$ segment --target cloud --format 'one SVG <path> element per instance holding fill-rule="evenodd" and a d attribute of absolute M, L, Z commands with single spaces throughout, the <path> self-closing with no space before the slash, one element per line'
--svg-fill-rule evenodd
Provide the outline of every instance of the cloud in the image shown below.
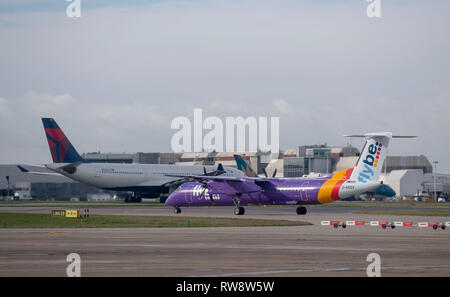
<path fill-rule="evenodd" d="M 292 108 L 289 104 L 289 103 L 284 100 L 275 100 L 271 102 L 275 108 L 278 112 L 286 114 L 291 112 Z"/>
<path fill-rule="evenodd" d="M 0 98 L 0 113 L 7 114 L 9 111 L 8 104 L 7 100 L 1 97 Z"/>
<path fill-rule="evenodd" d="M 71 95 L 67 94 L 62 94 L 58 95 L 42 92 L 32 91 L 28 91 L 24 96 L 18 99 L 19 102 L 22 106 L 27 112 L 32 112 L 42 114 L 50 114 L 59 111 L 63 110 L 68 111 L 73 105 L 74 101 Z M 15 105 L 16 109 L 18 107 L 16 103 Z"/>
<path fill-rule="evenodd" d="M 137 101 L 128 103 L 116 104 L 111 104 L 92 101 L 88 102 L 75 98 L 69 94 L 53 94 L 45 92 L 27 91 L 24 95 L 8 99 L 0 97 L 0 129 L 3 140 L 10 140 L 0 142 L 0 147 L 3 153 L 3 162 L 36 162 L 36 159 L 42 160 L 48 157 L 48 150 L 41 122 L 41 117 L 54 117 L 60 126 L 80 153 L 99 150 L 117 152 L 153 151 L 164 150 L 164 146 L 154 146 L 156 139 L 163 139 L 162 131 L 170 126 L 170 120 L 159 108 L 146 103 Z M 25 153 L 34 151 L 34 153 Z"/>
<path fill-rule="evenodd" d="M 129 4 L 97 6 L 93 9 L 82 9 L 82 19 L 70 19 L 65 16 L 66 1 L 61 2 L 64 8 L 32 13 L 0 13 L 0 39 L 3 45 L 0 60 L 0 134 L 15 140 L 14 147 L 7 141 L 0 141 L 1 162 L 13 161 L 25 155 L 30 158 L 45 159 L 49 157 L 39 122 L 41 116 L 52 116 L 67 129 L 80 151 L 98 150 L 117 151 L 170 151 L 170 120 L 177 116 L 191 116 L 194 108 L 203 108 L 205 116 L 280 116 L 280 143 L 282 149 L 312 143 L 346 144 L 342 134 L 389 130 L 399 133 L 420 135 L 414 142 L 393 141 L 390 154 L 425 154 L 433 159 L 446 160 L 450 139 L 444 136 L 449 125 L 450 39 L 445 38 L 450 22 L 450 3 L 446 1 L 383 1 L 382 19 L 369 19 L 365 14 L 368 3 L 361 1 L 277 1 L 249 0 L 242 1 L 167 1 L 141 6 Z M 42 151 L 29 152 L 37 147 L 45 147 Z"/>

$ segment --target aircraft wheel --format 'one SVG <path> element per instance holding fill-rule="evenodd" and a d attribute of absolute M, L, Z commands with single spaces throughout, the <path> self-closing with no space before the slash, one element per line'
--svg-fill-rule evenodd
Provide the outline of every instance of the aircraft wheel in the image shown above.
<path fill-rule="evenodd" d="M 161 195 L 160 198 L 160 203 L 164 204 L 168 198 L 168 196 L 166 195 Z"/>
<path fill-rule="evenodd" d="M 235 216 L 236 215 L 244 215 L 245 213 L 245 208 L 243 207 L 238 207 L 234 209 Z"/>
<path fill-rule="evenodd" d="M 177 214 L 181 213 L 181 209 L 179 208 L 175 208 L 174 211 L 175 214 Z"/>
<path fill-rule="evenodd" d="M 301 206 L 300 206 L 298 207 L 297 207 L 296 211 L 298 215 L 305 215 L 307 213 L 307 209 L 305 207 Z"/>
<path fill-rule="evenodd" d="M 447 225 L 442 224 L 441 227 L 442 230 L 445 230 L 446 226 Z"/>

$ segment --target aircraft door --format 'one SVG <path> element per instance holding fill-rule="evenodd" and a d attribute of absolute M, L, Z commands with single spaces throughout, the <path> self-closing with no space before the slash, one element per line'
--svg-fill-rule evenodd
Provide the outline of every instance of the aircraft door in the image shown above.
<path fill-rule="evenodd" d="M 193 202 L 193 197 L 192 199 L 193 193 L 194 192 L 189 191 L 185 191 L 185 200 L 187 204 L 192 204 Z"/>
<path fill-rule="evenodd" d="M 309 188 L 308 190 L 309 182 L 304 182 L 301 186 L 300 195 L 300 199 L 303 201 L 307 201 L 308 199 L 308 194 Z"/>

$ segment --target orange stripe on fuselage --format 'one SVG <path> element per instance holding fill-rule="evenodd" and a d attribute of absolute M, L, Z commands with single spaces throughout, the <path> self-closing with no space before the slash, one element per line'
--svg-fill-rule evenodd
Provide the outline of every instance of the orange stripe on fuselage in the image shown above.
<path fill-rule="evenodd" d="M 332 177 L 323 184 L 319 190 L 318 195 L 318 199 L 319 203 L 326 203 L 334 201 L 340 199 L 338 194 L 341 186 L 351 175 L 353 168 L 348 170 L 344 170 L 334 173 Z"/>

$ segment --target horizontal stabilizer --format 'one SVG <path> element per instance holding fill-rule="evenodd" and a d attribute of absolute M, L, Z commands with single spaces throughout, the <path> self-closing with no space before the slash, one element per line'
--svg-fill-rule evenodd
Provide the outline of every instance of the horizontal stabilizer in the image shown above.
<path fill-rule="evenodd" d="M 40 175 L 53 176 L 57 176 L 61 177 L 62 175 L 57 173 L 47 172 L 42 172 L 36 171 L 38 172 L 32 171 L 30 171 L 23 167 L 19 165 L 17 165 L 18 169 L 22 172 L 27 174 Z"/>
<path fill-rule="evenodd" d="M 361 138 L 374 137 L 380 137 L 382 136 L 394 138 L 416 138 L 417 136 L 398 135 L 393 135 L 389 132 L 382 132 L 380 133 L 371 133 L 352 135 L 342 135 L 345 137 Z M 390 136 L 388 135 L 391 134 Z"/>

